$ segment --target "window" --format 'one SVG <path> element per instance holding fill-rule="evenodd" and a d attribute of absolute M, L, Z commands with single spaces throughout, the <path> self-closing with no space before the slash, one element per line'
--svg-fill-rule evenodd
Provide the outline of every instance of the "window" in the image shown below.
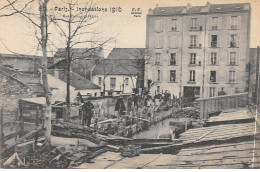
<path fill-rule="evenodd" d="M 129 78 L 126 78 L 125 81 L 125 85 L 128 86 L 129 84 Z"/>
<path fill-rule="evenodd" d="M 100 77 L 98 77 L 98 85 L 101 85 L 102 83 L 102 78 Z"/>
<path fill-rule="evenodd" d="M 217 30 L 218 28 L 218 17 L 212 17 L 212 30 Z"/>
<path fill-rule="evenodd" d="M 230 63 L 228 64 L 232 65 L 236 65 L 236 52 L 230 52 Z"/>
<path fill-rule="evenodd" d="M 94 96 L 97 97 L 97 92 L 96 93 L 95 91 Z"/>
<path fill-rule="evenodd" d="M 236 82 L 235 79 L 236 72 L 234 71 L 229 71 L 229 83 L 235 83 Z"/>
<path fill-rule="evenodd" d="M 191 21 L 191 30 L 196 30 L 197 28 L 197 18 L 192 18 Z"/>
<path fill-rule="evenodd" d="M 178 48 L 178 37 L 176 36 L 170 36 L 169 39 L 169 48 Z"/>
<path fill-rule="evenodd" d="M 238 16 L 231 16 L 231 29 L 238 29 Z"/>
<path fill-rule="evenodd" d="M 211 47 L 217 47 L 217 35 L 211 35 Z"/>
<path fill-rule="evenodd" d="M 155 24 L 154 28 L 155 32 L 162 32 L 162 20 L 155 20 Z"/>
<path fill-rule="evenodd" d="M 210 61 L 210 65 L 216 65 L 217 63 L 217 54 L 218 53 L 215 52 L 211 53 Z"/>
<path fill-rule="evenodd" d="M 177 64 L 176 53 L 171 53 L 170 60 L 170 65 L 176 65 Z"/>
<path fill-rule="evenodd" d="M 210 88 L 210 93 L 209 97 L 215 97 L 215 93 L 216 89 L 215 87 L 210 87 L 209 90 Z"/>
<path fill-rule="evenodd" d="M 158 36 L 155 37 L 155 48 L 162 48 L 162 37 L 158 35 Z"/>
<path fill-rule="evenodd" d="M 170 31 L 177 31 L 178 25 L 178 20 L 176 19 L 172 19 L 170 22 Z"/>
<path fill-rule="evenodd" d="M 190 40 L 190 47 L 196 47 L 196 35 L 191 35 Z"/>
<path fill-rule="evenodd" d="M 235 34 L 233 35 L 231 35 L 230 38 L 230 47 L 237 47 L 237 35 Z"/>
<path fill-rule="evenodd" d="M 114 89 L 116 86 L 116 78 L 110 78 L 110 89 Z"/>
<path fill-rule="evenodd" d="M 188 81 L 195 82 L 195 70 L 191 70 L 190 73 L 190 80 Z"/>
<path fill-rule="evenodd" d="M 160 65 L 161 58 L 161 54 L 160 53 L 156 53 L 155 56 L 155 65 Z"/>
<path fill-rule="evenodd" d="M 160 82 L 161 80 L 161 71 L 159 69 L 157 72 L 157 81 Z"/>
<path fill-rule="evenodd" d="M 171 82 L 175 82 L 176 80 L 176 70 L 170 70 L 170 80 Z"/>
<path fill-rule="evenodd" d="M 210 71 L 210 81 L 211 83 L 215 83 L 216 81 L 216 71 Z"/>
<path fill-rule="evenodd" d="M 196 64 L 196 53 L 191 53 L 190 56 L 190 64 Z"/>

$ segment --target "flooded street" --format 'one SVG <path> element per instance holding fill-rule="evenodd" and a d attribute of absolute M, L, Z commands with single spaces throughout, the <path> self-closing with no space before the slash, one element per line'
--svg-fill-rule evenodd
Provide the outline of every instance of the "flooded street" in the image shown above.
<path fill-rule="evenodd" d="M 139 138 L 155 139 L 159 137 L 161 135 L 172 134 L 172 132 L 176 127 L 174 125 L 170 125 L 168 124 L 172 121 L 177 122 L 185 122 L 186 120 L 189 121 L 192 119 L 188 118 L 169 118 L 162 121 L 150 126 L 148 130 L 140 132 L 140 133 L 134 135 L 132 138 L 136 139 Z"/>

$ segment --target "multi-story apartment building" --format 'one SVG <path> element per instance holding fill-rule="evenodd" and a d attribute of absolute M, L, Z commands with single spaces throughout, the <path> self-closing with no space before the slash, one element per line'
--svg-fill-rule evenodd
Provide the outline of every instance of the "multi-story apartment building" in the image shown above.
<path fill-rule="evenodd" d="M 151 89 L 152 95 L 166 91 L 178 96 L 193 97 L 213 97 L 222 94 L 232 94 L 240 92 L 245 92 L 247 88 L 247 80 L 248 76 L 246 66 L 248 62 L 249 50 L 250 22 L 250 4 L 246 3 L 236 4 L 212 4 L 208 3 L 204 6 L 190 6 L 192 5 L 173 7 L 158 7 L 149 10 L 147 17 L 146 42 L 146 47 L 151 51 L 152 57 L 146 61 L 146 79 L 150 79 L 155 83 Z"/>

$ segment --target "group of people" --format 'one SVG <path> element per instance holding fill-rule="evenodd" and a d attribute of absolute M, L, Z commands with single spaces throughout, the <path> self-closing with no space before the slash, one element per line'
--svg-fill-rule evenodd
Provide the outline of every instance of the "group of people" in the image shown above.
<path fill-rule="evenodd" d="M 138 109 L 140 105 L 141 101 L 140 102 L 141 98 L 138 94 L 134 94 L 134 93 L 128 98 L 127 103 L 127 108 L 126 108 L 122 94 L 117 100 L 115 106 L 115 111 L 119 112 L 118 113 L 118 118 L 125 114 L 126 110 L 130 113 L 132 112 L 133 114 L 134 110 L 134 109 Z M 82 125 L 86 126 L 84 125 L 90 126 L 94 113 L 94 106 L 89 99 L 83 104 L 82 109 Z M 150 108 L 150 107 L 157 103 L 155 101 L 150 94 L 148 94 L 143 98 L 144 102 L 144 107 L 145 105 L 144 112 L 142 113 L 148 114 L 148 118 L 150 113 L 146 111 L 152 108 Z M 168 91 L 164 91 L 166 92 L 162 95 L 164 96 L 161 95 L 160 99 L 163 99 L 165 102 L 169 100 L 171 96 L 169 92 L 168 94 Z M 153 98 L 157 98 L 156 96 Z"/>

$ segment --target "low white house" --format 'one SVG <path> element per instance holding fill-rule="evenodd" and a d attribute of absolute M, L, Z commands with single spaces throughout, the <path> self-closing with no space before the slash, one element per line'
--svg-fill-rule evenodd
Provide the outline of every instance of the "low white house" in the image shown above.
<path fill-rule="evenodd" d="M 70 72 L 70 80 L 71 90 L 75 90 L 78 94 L 79 92 L 83 98 L 86 96 L 96 97 L 100 96 L 101 88 L 101 87 L 93 83 L 89 80 L 73 72 Z M 59 70 L 53 69 L 55 70 L 49 70 L 49 72 L 51 75 L 53 77 L 59 80 L 60 81 L 64 83 L 58 85 L 63 85 L 64 93 L 63 93 L 66 97 L 66 85 L 67 83 L 66 74 L 63 70 Z"/>
<path fill-rule="evenodd" d="M 133 89 L 136 88 L 137 81 L 138 77 L 138 72 L 139 72 L 136 66 L 136 60 L 130 59 L 103 59 L 96 65 L 92 72 L 92 82 L 97 85 L 101 87 L 101 95 L 103 95 L 105 89 L 105 95 L 109 95 L 109 92 L 114 92 L 114 94 L 125 93 L 132 93 Z"/>

